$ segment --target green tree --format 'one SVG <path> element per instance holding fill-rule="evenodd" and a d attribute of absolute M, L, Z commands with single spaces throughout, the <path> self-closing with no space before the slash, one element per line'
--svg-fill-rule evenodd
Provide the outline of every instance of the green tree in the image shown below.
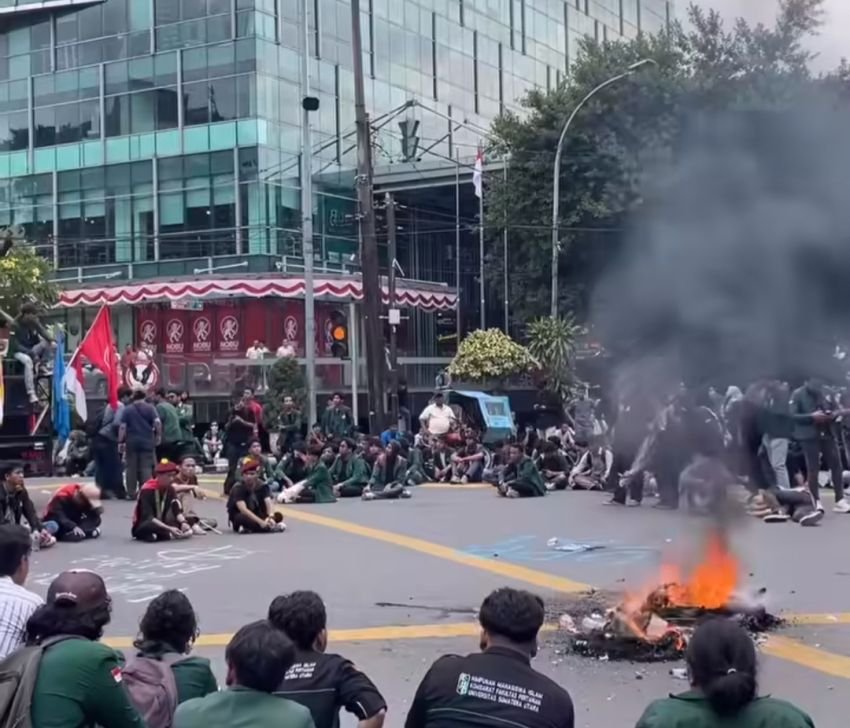
<path fill-rule="evenodd" d="M 277 431 L 278 420 L 283 402 L 284 396 L 292 396 L 297 406 L 303 410 L 306 404 L 306 387 L 304 374 L 298 361 L 293 357 L 284 357 L 275 362 L 268 370 L 268 388 L 265 395 L 264 408 L 264 417 L 266 429 L 270 431 Z"/>
<path fill-rule="evenodd" d="M 529 373 L 537 368 L 537 363 L 526 348 L 515 341 L 498 329 L 472 331 L 460 344 L 457 354 L 449 366 L 449 373 L 454 380 L 477 382 L 486 382 L 492 380 L 502 380 L 518 375 Z"/>
<path fill-rule="evenodd" d="M 510 295 L 517 320 L 528 320 L 548 312 L 551 264 L 552 175 L 557 141 L 567 117 L 593 88 L 642 59 L 653 59 L 658 67 L 648 67 L 595 95 L 579 112 L 565 141 L 561 168 L 559 242 L 560 309 L 583 317 L 595 280 L 618 251 L 629 219 L 642 207 L 647 190 L 649 171 L 661 164 L 673 162 L 687 113 L 740 108 L 753 109 L 781 108 L 803 84 L 813 83 L 807 65 L 811 57 L 803 48 L 804 39 L 818 28 L 823 0 L 777 0 L 778 15 L 774 27 L 751 26 L 740 19 L 728 28 L 716 12 L 689 7 L 690 30 L 675 22 L 670 29 L 653 36 L 644 34 L 628 42 L 582 41 L 577 58 L 566 80 L 550 92 L 533 90 L 523 99 L 524 114 L 506 113 L 493 122 L 491 156 L 510 156 L 506 183 L 498 173 L 487 178 L 485 225 L 495 239 L 508 219 L 510 235 Z M 501 253 L 492 253 L 487 274 L 495 288 L 501 290 Z"/>
<path fill-rule="evenodd" d="M 17 317 L 21 304 L 31 301 L 46 307 L 52 306 L 58 298 L 57 286 L 49 279 L 50 265 L 48 261 L 37 254 L 33 248 L 25 244 L 15 244 L 5 257 L 0 258 L 0 309 L 10 316 Z"/>
<path fill-rule="evenodd" d="M 543 374 L 546 388 L 560 396 L 564 404 L 570 399 L 575 382 L 575 373 L 574 369 L 577 338 L 584 333 L 583 327 L 579 326 L 572 317 L 558 318 L 544 317 L 532 321 L 527 328 L 528 350 L 539 364 Z"/>

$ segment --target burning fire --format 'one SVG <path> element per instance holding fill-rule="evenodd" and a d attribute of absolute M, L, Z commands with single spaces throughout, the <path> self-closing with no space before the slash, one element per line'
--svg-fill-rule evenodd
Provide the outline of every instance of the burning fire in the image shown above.
<path fill-rule="evenodd" d="M 739 567 L 737 560 L 727 547 L 726 541 L 721 534 L 714 532 L 708 535 L 703 559 L 686 576 L 678 566 L 671 564 L 662 566 L 659 580 L 648 590 L 628 596 L 611 614 L 611 621 L 619 625 L 621 629 L 644 640 L 655 642 L 676 635 L 683 649 L 685 641 L 678 629 L 669 625 L 662 617 L 666 609 L 693 609 L 716 610 L 725 608 L 731 604 L 738 583 Z"/>

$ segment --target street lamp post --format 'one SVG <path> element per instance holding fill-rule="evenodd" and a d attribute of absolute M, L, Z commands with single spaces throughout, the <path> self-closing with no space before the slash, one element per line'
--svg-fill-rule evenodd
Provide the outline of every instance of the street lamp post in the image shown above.
<path fill-rule="evenodd" d="M 553 207 L 551 235 L 552 239 L 551 302 L 551 315 L 554 319 L 558 314 L 558 263 L 560 246 L 558 233 L 560 182 L 560 170 L 563 145 L 567 134 L 573 121 L 583 106 L 596 94 L 609 86 L 630 76 L 647 65 L 659 65 L 652 59 L 644 59 L 631 65 L 623 72 L 605 81 L 594 88 L 581 100 L 567 120 L 561 132 L 557 147 L 553 175 Z"/>

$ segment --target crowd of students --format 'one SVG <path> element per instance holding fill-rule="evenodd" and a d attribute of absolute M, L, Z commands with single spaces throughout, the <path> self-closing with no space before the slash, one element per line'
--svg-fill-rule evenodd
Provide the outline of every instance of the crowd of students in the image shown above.
<path fill-rule="evenodd" d="M 32 545 L 27 529 L 9 524 L 0 526 L 0 713 L 5 725 L 38 728 L 273 728 L 337 728 L 342 708 L 357 717 L 359 728 L 382 728 L 387 714 L 387 702 L 367 674 L 345 657 L 328 651 L 327 611 L 318 593 L 300 590 L 274 599 L 264 617 L 237 630 L 225 650 L 227 673 L 221 690 L 209 660 L 191 653 L 199 634 L 199 621 L 189 598 L 177 589 L 164 592 L 151 601 L 140 622 L 133 648 L 123 655 L 100 641 L 111 618 L 112 604 L 106 584 L 96 572 L 79 570 L 62 572 L 49 585 L 45 600 L 25 588 Z M 545 617 L 544 600 L 526 591 L 501 587 L 487 596 L 479 609 L 480 652 L 440 656 L 421 679 L 403 723 L 408 728 L 521 725 L 530 728 L 575 728 L 575 707 L 568 691 L 532 667 Z M 637 728 L 714 728 L 721 726 L 813 728 L 812 719 L 793 705 L 770 697 L 757 697 L 757 659 L 752 639 L 736 623 L 718 618 L 697 628 L 687 649 L 690 690 L 652 703 L 637 723 Z"/>

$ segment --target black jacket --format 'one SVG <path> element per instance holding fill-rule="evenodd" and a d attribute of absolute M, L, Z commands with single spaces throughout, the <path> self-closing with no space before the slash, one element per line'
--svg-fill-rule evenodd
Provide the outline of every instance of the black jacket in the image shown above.
<path fill-rule="evenodd" d="M 28 492 L 25 488 L 10 494 L 5 487 L 0 486 L 0 523 L 11 523 L 20 525 L 22 517 L 27 521 L 32 531 L 39 531 L 43 528 Z"/>
<path fill-rule="evenodd" d="M 523 726 L 527 728 L 574 728 L 574 708 L 569 694 L 555 682 L 533 669 L 527 656 L 510 648 L 493 647 L 483 652 L 465 656 L 447 655 L 439 658 L 432 666 L 418 688 L 405 724 L 406 728 L 463 728 L 477 726 Z"/>

